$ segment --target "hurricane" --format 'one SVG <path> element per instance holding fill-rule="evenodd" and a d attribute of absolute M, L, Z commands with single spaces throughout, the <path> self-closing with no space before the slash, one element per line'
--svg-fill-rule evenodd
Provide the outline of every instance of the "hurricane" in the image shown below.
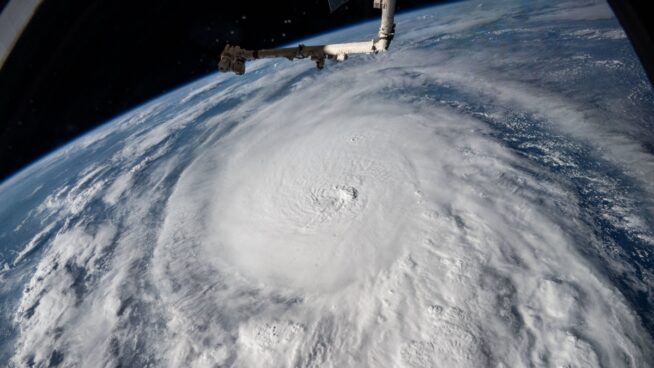
<path fill-rule="evenodd" d="M 351 58 L 318 71 L 309 64 L 267 61 L 254 62 L 244 77 L 214 74 L 139 107 L 56 151 L 0 186 L 3 253 L 0 257 L 1 359 L 10 366 L 113 367 L 478 367 L 487 366 L 646 367 L 654 364 L 653 224 L 654 164 L 654 94 L 621 27 L 604 1 L 471 1 L 431 7 L 399 15 L 393 48 L 384 54 Z M 376 34 L 374 21 L 318 37 L 331 42 Z"/>

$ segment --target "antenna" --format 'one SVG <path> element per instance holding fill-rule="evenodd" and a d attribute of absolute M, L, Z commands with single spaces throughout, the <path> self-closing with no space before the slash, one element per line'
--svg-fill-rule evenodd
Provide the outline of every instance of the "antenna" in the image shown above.
<path fill-rule="evenodd" d="M 244 75 L 247 61 L 266 58 L 286 58 L 291 60 L 308 58 L 315 62 L 318 69 L 324 68 L 326 59 L 331 59 L 337 61 L 345 61 L 350 54 L 371 54 L 386 51 L 389 47 L 394 35 L 395 26 L 394 19 L 396 0 L 373 0 L 374 7 L 382 10 L 381 23 L 377 38 L 369 41 L 348 43 L 308 46 L 301 44 L 296 47 L 258 50 L 248 50 L 227 44 L 220 56 L 218 67 L 221 72 L 233 72 L 238 75 Z M 328 0 L 332 12 L 349 0 Z"/>

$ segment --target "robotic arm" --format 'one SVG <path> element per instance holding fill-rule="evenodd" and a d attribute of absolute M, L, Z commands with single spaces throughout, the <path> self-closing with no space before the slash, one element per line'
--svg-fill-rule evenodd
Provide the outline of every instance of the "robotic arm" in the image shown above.
<path fill-rule="evenodd" d="M 323 69 L 326 59 L 341 61 L 346 60 L 349 54 L 367 54 L 376 53 L 387 50 L 394 36 L 394 17 L 396 0 L 374 0 L 374 7 L 382 10 L 382 17 L 380 29 L 377 38 L 372 41 L 311 46 L 301 45 L 296 47 L 288 48 L 249 50 L 227 44 L 220 56 L 220 60 L 218 65 L 221 72 L 233 72 L 238 75 L 245 74 L 245 65 L 247 61 L 258 59 L 282 57 L 291 60 L 309 58 L 316 63 L 317 69 Z M 339 0 L 330 0 L 330 6 L 333 10 L 347 1 Z"/>

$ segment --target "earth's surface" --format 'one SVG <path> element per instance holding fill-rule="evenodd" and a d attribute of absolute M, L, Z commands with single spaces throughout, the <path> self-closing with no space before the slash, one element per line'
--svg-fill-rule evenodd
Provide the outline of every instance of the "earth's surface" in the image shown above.
<path fill-rule="evenodd" d="M 47 367 L 315 367 L 550 367 L 651 367 L 654 363 L 653 225 L 654 159 L 654 95 L 630 44 L 607 5 L 600 1 L 527 1 L 460 2 L 399 15 L 396 38 L 388 54 L 354 57 L 318 72 L 310 62 L 266 61 L 251 63 L 246 76 L 212 75 L 128 113 L 42 159 L 0 186 L 0 365 Z M 372 39 L 377 21 L 307 40 L 306 44 Z"/>

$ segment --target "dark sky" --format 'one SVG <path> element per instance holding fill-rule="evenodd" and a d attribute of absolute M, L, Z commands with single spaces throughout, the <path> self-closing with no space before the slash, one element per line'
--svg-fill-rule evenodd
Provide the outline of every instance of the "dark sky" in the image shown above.
<path fill-rule="evenodd" d="M 265 48 L 287 43 L 310 35 L 335 29 L 343 25 L 379 17 L 379 11 L 372 8 L 372 0 L 354 0 L 330 15 L 327 0 L 234 1 L 214 0 L 70 0 L 63 1 L 45 0 L 26 29 L 0 73 L 0 181 L 32 161 L 118 114 L 186 83 L 216 70 L 217 57 L 227 41 L 251 48 Z M 443 2 L 434 0 L 402 0 L 398 6 L 399 10 Z"/>
<path fill-rule="evenodd" d="M 336 29 L 344 25 L 379 18 L 379 11 L 372 8 L 372 0 L 352 0 L 346 6 L 331 14 L 326 0 L 238 0 L 234 1 L 216 0 L 45 0 L 35 15 L 0 72 L 0 182 L 29 163 L 94 127 L 125 111 L 186 83 L 216 70 L 217 57 L 227 41 L 248 48 L 266 48 L 288 43 L 318 33 Z M 629 4 L 644 4 L 642 0 L 608 0 L 612 3 L 623 4 L 626 21 L 646 12 L 634 10 Z M 436 0 L 398 0 L 398 11 L 444 2 Z M 646 37 L 640 41 L 645 46 L 642 53 L 652 55 L 651 38 Z M 639 31 L 637 22 L 632 34 Z"/>

